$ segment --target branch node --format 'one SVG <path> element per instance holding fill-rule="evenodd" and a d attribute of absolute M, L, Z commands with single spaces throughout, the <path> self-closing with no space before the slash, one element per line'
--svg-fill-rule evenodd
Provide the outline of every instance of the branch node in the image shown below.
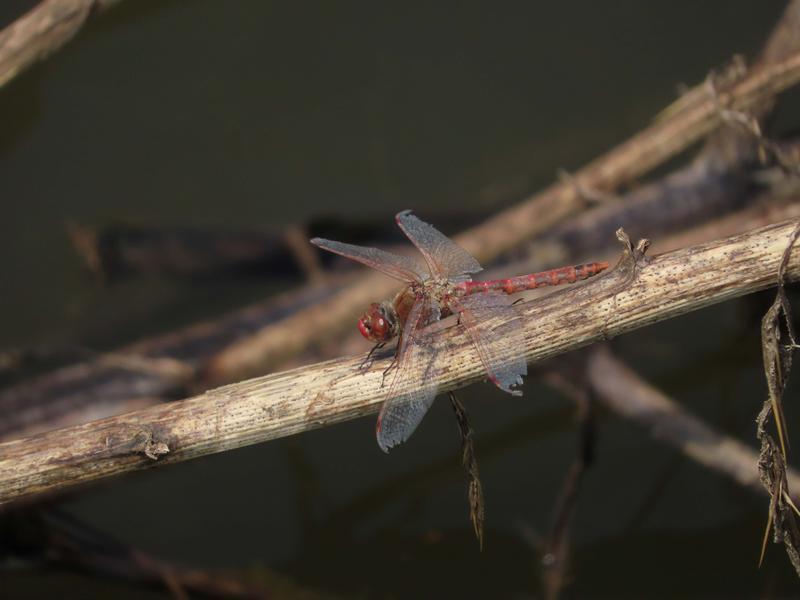
<path fill-rule="evenodd" d="M 630 271 L 632 277 L 635 272 L 637 267 L 642 267 L 648 264 L 650 259 L 645 255 L 651 243 L 649 239 L 645 238 L 640 239 L 634 247 L 629 237 L 622 227 L 616 231 L 616 237 L 623 246 L 623 253 L 616 268 Z"/>
<path fill-rule="evenodd" d="M 137 428 L 132 431 L 128 430 L 122 430 L 118 436 L 112 435 L 107 436 L 105 440 L 105 444 L 111 456 L 122 456 L 132 454 L 141 454 L 154 461 L 170 452 L 169 445 L 155 434 L 151 428 Z"/>

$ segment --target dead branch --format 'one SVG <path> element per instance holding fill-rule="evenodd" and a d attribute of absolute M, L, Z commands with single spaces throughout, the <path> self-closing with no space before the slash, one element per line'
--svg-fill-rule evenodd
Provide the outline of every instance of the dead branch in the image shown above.
<path fill-rule="evenodd" d="M 744 111 L 796 83 L 800 77 L 800 52 L 795 52 L 785 60 L 756 69 L 724 91 L 718 89 L 719 106 L 714 99 L 708 97 L 689 106 L 665 119 L 654 123 L 608 153 L 596 159 L 573 176 L 586 188 L 601 191 L 610 190 L 624 182 L 631 181 L 694 143 L 720 124 L 722 118 L 718 110 L 720 105 L 728 109 Z M 545 230 L 557 221 L 581 207 L 583 201 L 576 186 L 564 182 L 555 184 L 540 194 L 500 214 L 463 235 L 457 240 L 480 260 L 490 258 Z"/>
<path fill-rule="evenodd" d="M 752 187 L 758 184 L 755 168 L 769 157 L 788 173 L 796 175 L 800 170 L 800 154 L 796 141 L 779 143 L 764 136 L 759 119 L 766 117 L 775 103 L 776 97 L 769 97 L 760 103 L 754 103 L 748 112 L 728 110 L 718 103 L 718 109 L 727 127 L 718 128 L 706 141 L 702 150 L 688 166 L 680 168 L 658 180 L 635 188 L 623 196 L 591 208 L 536 240 L 527 252 L 546 264 L 568 262 L 577 256 L 584 258 L 589 250 L 596 252 L 615 229 L 622 225 L 632 236 L 661 234 L 676 232 L 749 203 L 754 196 Z M 768 38 L 756 62 L 757 69 L 777 64 L 800 51 L 800 0 L 791 0 Z M 746 69 L 738 56 L 732 66 L 721 74 L 711 73 L 705 82 L 684 95 L 673 105 L 683 109 L 702 100 L 718 100 L 717 90 L 741 80 Z M 580 194 L 582 187 L 576 182 L 573 186 Z M 741 231 L 759 226 L 755 224 L 744 227 Z M 797 188 L 796 176 L 790 183 Z M 671 106 L 670 115 L 678 112 Z M 671 244 L 670 249 L 684 246 Z M 787 182 L 772 182 L 783 186 Z M 728 232 L 718 235 L 732 235 Z"/>
<path fill-rule="evenodd" d="M 800 180 L 782 178 L 768 191 L 750 200 L 741 209 L 720 215 L 716 218 L 703 222 L 700 215 L 696 215 L 695 226 L 679 230 L 670 235 L 659 236 L 653 240 L 653 249 L 661 253 L 707 242 L 716 239 L 742 233 L 752 229 L 783 221 L 800 217 Z M 593 260 L 610 259 L 615 251 L 611 242 L 598 240 L 590 247 L 579 244 L 568 246 L 565 241 L 572 239 L 582 231 L 587 231 L 589 239 L 596 234 L 581 225 L 589 227 L 589 223 L 580 223 L 577 228 L 567 225 L 553 236 L 548 236 L 532 244 L 529 257 L 503 266 L 503 272 L 534 272 L 545 268 L 549 265 L 576 262 L 591 256 Z M 653 232 L 671 229 L 668 224 L 663 222 L 654 226 Z M 609 231 L 604 217 L 594 223 Z M 486 277 L 502 276 L 493 269 L 486 272 Z"/>
<path fill-rule="evenodd" d="M 800 77 L 800 52 L 795 47 L 795 39 L 785 31 L 796 31 L 793 16 L 799 3 L 793 1 L 771 36 L 758 68 L 741 78 L 732 78 L 713 87 L 713 94 L 703 94 L 592 162 L 570 177 L 458 236 L 455 240 L 484 263 L 542 232 L 568 215 L 582 208 L 585 202 L 581 190 L 608 191 L 645 173 L 688 147 L 723 122 L 722 109 L 741 111 L 754 110 L 763 111 L 779 92 L 797 82 Z M 319 305 L 293 315 L 281 323 L 276 323 L 229 347 L 212 360 L 206 372 L 210 381 L 225 382 L 255 375 L 317 341 L 336 332 L 374 298 L 390 295 L 392 287 L 386 280 L 372 274 Z"/>
<path fill-rule="evenodd" d="M 374 412 L 385 397 L 381 379 L 390 357 L 377 360 L 367 372 L 359 372 L 362 357 L 338 359 L 218 388 L 191 399 L 0 444 L 0 505 L 117 474 L 154 465 L 169 464 L 305 431 Z M 539 361 L 649 324 L 774 285 L 777 268 L 795 223 L 786 221 L 745 234 L 647 259 L 642 254 L 645 243 L 628 249 L 613 272 L 521 306 L 526 339 L 525 356 L 530 361 Z M 452 327 L 442 331 L 438 341 L 451 359 L 442 369 L 438 381 L 442 393 L 474 382 L 485 376 L 479 360 L 468 340 Z M 793 252 L 786 273 L 788 280 L 800 278 L 800 251 Z"/>
<path fill-rule="evenodd" d="M 743 443 L 715 431 L 701 420 L 690 414 L 672 400 L 640 378 L 637 374 L 611 354 L 607 348 L 600 347 L 590 355 L 588 366 L 588 377 L 600 400 L 613 411 L 648 428 L 654 437 L 675 447 L 690 458 L 705 466 L 729 477 L 749 490 L 763 496 L 766 492 L 761 483 L 758 468 L 758 453 Z M 795 488 L 800 482 L 800 473 L 790 471 L 786 473 Z"/>
<path fill-rule="evenodd" d="M 562 181 L 456 237 L 456 241 L 482 262 L 487 262 L 548 228 L 584 205 L 580 187 L 606 192 L 645 173 L 702 138 L 722 122 L 720 108 L 743 111 L 761 103 L 800 81 L 800 51 L 779 62 L 763 66 L 726 88 L 715 91 L 714 97 L 697 100 L 667 117 L 652 124 L 619 146 L 594 161 L 573 175 L 573 180 L 580 182 L 581 186 Z M 392 284 L 377 274 L 371 274 L 323 303 L 264 329 L 220 353 L 209 365 L 208 376 L 213 381 L 225 382 L 255 375 L 318 340 L 337 332 L 374 298 L 388 296 L 393 290 Z"/>
<path fill-rule="evenodd" d="M 286 314 L 315 304 L 336 290 L 331 284 L 307 287 L 274 297 L 257 305 L 236 311 L 213 322 L 200 322 L 182 330 L 155 337 L 120 349 L 112 354 L 92 352 L 93 359 L 60 368 L 41 376 L 0 391 L 0 439 L 10 439 L 49 429 L 68 426 L 135 410 L 143 405 L 190 396 L 198 377 L 198 373 L 212 354 L 246 332 L 284 318 Z M 162 358 L 175 357 L 185 368 L 163 369 Z M 348 282 L 351 274 L 339 276 L 338 286 Z"/>
<path fill-rule="evenodd" d="M 65 427 L 135 410 L 163 401 L 188 395 L 197 373 L 188 378 L 154 369 L 134 369 L 124 361 L 111 361 L 109 355 L 93 353 L 82 363 L 57 369 L 31 380 L 23 381 L 0 392 L 0 411 L 4 416 L 0 423 L 0 439 L 11 439 L 59 427 Z M 220 346 L 230 343 L 240 331 L 250 331 L 312 305 L 327 295 L 324 287 L 306 288 L 233 313 L 224 318 L 153 338 L 118 350 L 113 356 L 132 358 L 127 363 L 149 361 L 156 365 L 166 356 L 180 356 L 185 365 L 200 369 Z M 800 217 L 800 185 L 794 180 L 779 176 L 778 183 L 771 183 L 767 192 L 743 209 L 671 236 L 657 237 L 653 247 L 660 252 L 686 247 L 780 221 Z M 578 261 L 594 253 L 594 258 L 614 260 L 611 244 L 599 239 L 593 248 L 579 247 L 574 253 L 565 244 L 554 250 L 555 238 L 549 237 L 537 244 L 531 258 L 505 266 L 502 272 L 487 271 L 487 277 L 501 277 L 510 272 L 528 272 L 542 269 L 556 262 Z M 323 360 L 344 352 L 359 352 L 364 340 L 355 332 L 345 339 L 339 336 L 336 341 L 311 353 L 307 360 Z M 85 355 L 85 348 L 68 351 Z M 570 240 L 575 230 L 567 226 Z"/>
<path fill-rule="evenodd" d="M 195 388 L 197 374 L 218 349 L 271 323 L 277 323 L 298 311 L 303 311 L 334 291 L 324 286 L 307 287 L 232 313 L 219 319 L 149 339 L 117 350 L 114 355 L 144 361 L 159 361 L 164 357 L 175 356 L 196 371 L 187 378 L 175 378 L 176 373 L 158 372 L 152 369 L 132 369 L 122 361 L 112 364 L 107 355 L 87 354 L 85 349 L 65 349 L 61 354 L 71 354 L 85 361 L 79 364 L 59 368 L 29 380 L 25 380 L 0 391 L 0 440 L 6 440 L 127 412 L 163 401 L 187 396 Z M 748 200 L 746 207 L 676 234 L 665 236 L 656 233 L 670 228 L 653 222 L 654 249 L 660 252 L 681 248 L 736 234 L 761 226 L 800 216 L 800 182 L 776 173 L 776 180 L 769 179 L 767 191 L 754 200 Z M 586 258 L 613 260 L 616 251 L 614 239 L 602 239 L 594 233 L 593 224 L 580 219 L 580 227 L 568 225 L 534 245 L 530 258 L 505 265 L 502 270 L 487 270 L 487 278 L 540 270 L 558 263 L 580 262 Z M 364 346 L 363 339 L 352 326 L 352 334 L 314 347 L 312 352 L 306 351 L 305 362 L 324 360 L 343 353 L 358 353 Z M 23 361 L 26 353 L 3 354 L 10 363 Z M 594 242 L 591 246 L 565 243 L 577 236 Z M 608 231 L 610 221 L 604 217 L 592 223 Z M 701 178 L 700 186 L 707 190 L 716 186 Z M 695 195 L 689 188 L 681 187 L 683 193 Z M 349 275 L 340 274 L 337 279 L 344 281 Z M 666 195 L 672 187 L 665 185 L 663 189 Z M 694 222 L 703 221 L 699 215 L 695 215 Z M 207 377 L 205 382 L 213 385 L 213 379 Z"/>
<path fill-rule="evenodd" d="M 0 87 L 5 85 L 16 76 L 35 63 L 53 53 L 70 40 L 83 27 L 90 16 L 119 2 L 121 0 L 45 0 L 0 32 Z"/>
<path fill-rule="evenodd" d="M 271 370 L 317 343 L 343 331 L 366 304 L 392 292 L 392 283 L 378 275 L 373 275 L 325 300 L 321 288 L 309 289 L 239 311 L 212 323 L 205 323 L 120 349 L 116 354 L 140 356 L 144 359 L 177 355 L 196 373 L 188 380 L 112 368 L 101 360 L 88 360 L 81 364 L 58 369 L 0 392 L 0 410 L 5 416 L 0 425 L 0 440 L 132 410 L 130 401 L 151 403 L 187 395 L 189 386 L 195 390 Z M 694 165 L 683 177 L 667 177 L 662 185 L 649 188 L 648 193 L 656 195 L 645 202 L 653 206 L 669 202 L 669 192 L 678 182 L 680 198 L 698 196 L 695 185 L 714 197 L 731 189 L 712 168 Z M 744 220 L 704 238 L 693 237 L 687 244 L 748 229 L 754 226 L 794 216 L 790 209 L 783 213 L 761 214 L 759 222 L 748 225 Z M 556 189 L 567 198 L 576 185 L 563 184 L 525 203 L 529 206 L 547 203 Z M 630 151 L 623 152 L 631 141 L 591 164 L 600 165 L 619 154 L 635 159 Z M 536 269 L 546 267 L 537 259 L 549 257 L 558 262 L 544 244 L 536 247 Z M 582 231 L 567 228 L 564 240 L 576 233 L 583 239 L 598 239 L 597 235 L 585 236 L 585 226 Z M 585 170 L 575 174 L 576 182 L 593 171 Z M 647 233 L 654 236 L 661 228 L 655 227 Z M 615 215 L 607 214 L 606 223 L 611 223 Z M 692 215 L 692 222 L 697 223 L 698 215 Z M 635 201 L 636 194 L 624 200 Z M 572 248 L 561 243 L 559 249 Z M 682 244 L 670 243 L 671 249 Z"/>

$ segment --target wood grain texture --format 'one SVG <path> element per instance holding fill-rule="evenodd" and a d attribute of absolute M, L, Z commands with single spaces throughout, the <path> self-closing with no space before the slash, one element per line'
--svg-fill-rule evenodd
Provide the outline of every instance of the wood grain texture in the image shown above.
<path fill-rule="evenodd" d="M 15 502 L 127 471 L 168 464 L 310 430 L 375 412 L 384 398 L 380 380 L 390 358 L 380 358 L 365 373 L 358 370 L 362 356 L 333 360 L 218 388 L 194 398 L 0 444 L 0 505 Z M 796 221 L 786 221 L 743 234 L 647 259 L 627 253 L 613 271 L 522 305 L 526 359 L 535 362 L 678 315 L 774 285 L 778 266 Z M 455 327 L 445 327 L 438 338 L 445 363 L 439 378 L 441 392 L 471 384 L 483 377 L 482 365 L 469 342 Z M 793 249 L 786 276 L 791 280 L 800 278 L 800 251 Z"/>

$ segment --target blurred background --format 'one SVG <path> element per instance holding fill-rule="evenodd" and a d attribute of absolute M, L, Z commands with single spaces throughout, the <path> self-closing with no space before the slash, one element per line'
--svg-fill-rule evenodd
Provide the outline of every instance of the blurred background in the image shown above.
<path fill-rule="evenodd" d="M 275 238 L 296 225 L 348 241 L 388 238 L 394 212 L 407 208 L 451 234 L 536 192 L 637 132 L 677 97 L 680 84 L 694 85 L 738 53 L 754 59 L 787 4 L 782 1 L 558 3 L 396 5 L 142 0 L 122 3 L 98 16 L 65 48 L 0 89 L 0 187 L 4 209 L 0 221 L 0 349 L 26 360 L 1 374 L 9 388 L 90 354 L 112 350 L 221 316 L 302 285 L 303 271 L 280 264 L 229 273 L 177 274 L 167 269 L 97 276 L 74 246 L 75 232 L 123 233 L 114 240 L 176 232 L 202 247 L 219 232 Z M 102 482 L 50 506 L 62 523 L 78 523 L 159 560 L 260 583 L 276 597 L 542 596 L 543 540 L 551 531 L 554 508 L 580 436 L 574 403 L 531 376 L 521 399 L 512 399 L 483 383 L 459 392 L 471 416 L 486 501 L 485 545 L 480 552 L 469 518 L 459 441 L 446 400 L 438 400 L 411 441 L 386 456 L 375 446 L 373 416 L 285 439 Z M 757 563 L 769 502 L 659 443 L 643 428 L 600 410 L 597 416 L 595 458 L 583 481 L 570 532 L 570 563 L 563 586 L 566 597 L 668 595 L 777 597 L 797 592 L 797 579 L 781 546 L 770 545 L 762 568 Z M 775 294 L 763 293 L 697 312 L 614 339 L 614 352 L 648 380 L 719 430 L 756 446 L 754 419 L 765 396 L 758 322 Z M 71 569 L 13 551 L 0 575 L 6 597 L 141 597 L 170 597 L 169 589 Z M 36 3 L 7 0 L 0 5 L 0 26 L 6 26 Z M 779 117 L 788 131 L 798 121 L 798 110 L 783 105 Z M 654 178 L 690 159 L 688 153 L 655 173 Z M 367 351 L 367 342 L 346 352 Z"/>

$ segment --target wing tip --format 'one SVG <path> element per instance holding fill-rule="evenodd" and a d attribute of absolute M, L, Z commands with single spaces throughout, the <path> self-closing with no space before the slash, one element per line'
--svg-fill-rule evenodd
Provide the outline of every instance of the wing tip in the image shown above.
<path fill-rule="evenodd" d="M 490 381 L 500 389 L 514 396 L 522 396 L 523 394 L 522 390 L 517 388 L 523 385 L 522 375 L 517 376 L 515 380 L 509 383 L 501 382 L 496 375 L 489 373 L 488 376 Z"/>
<path fill-rule="evenodd" d="M 396 222 L 399 224 L 403 218 L 413 214 L 412 209 L 404 209 L 396 214 L 395 217 Z"/>
<path fill-rule="evenodd" d="M 382 420 L 380 415 L 376 423 L 376 439 L 379 447 L 384 453 L 388 454 L 390 449 L 397 443 L 391 443 L 391 441 L 385 439 L 382 430 Z"/>

